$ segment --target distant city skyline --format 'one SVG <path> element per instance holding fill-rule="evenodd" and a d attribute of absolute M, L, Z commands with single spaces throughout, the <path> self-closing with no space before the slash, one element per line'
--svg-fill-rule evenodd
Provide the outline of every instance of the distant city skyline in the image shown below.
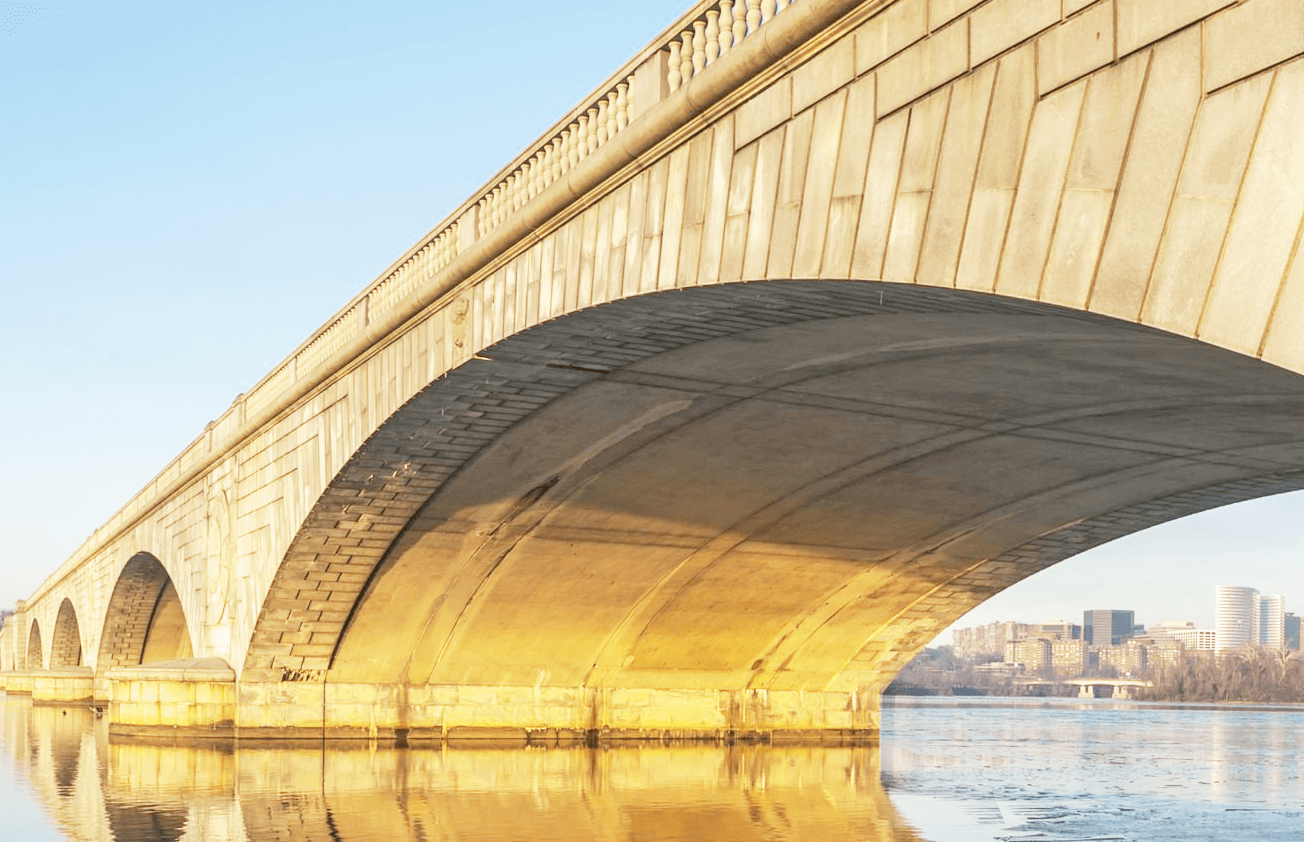
<path fill-rule="evenodd" d="M 1026 579 L 976 607 L 939 634 L 934 645 L 950 644 L 950 630 L 1003 621 L 1038 623 L 1057 621 L 1081 622 L 1083 611 L 1095 609 L 1133 610 L 1138 622 L 1149 625 L 1169 620 L 1189 621 L 1199 628 L 1214 629 L 1217 586 L 1236 583 L 1285 598 L 1285 611 L 1299 614 L 1304 607 L 1304 503 L 1304 493 L 1296 492 L 1227 506 L 1159 525 L 1089 550 Z"/>
<path fill-rule="evenodd" d="M 1183 626 L 1189 635 L 1197 632 L 1215 634 L 1217 651 L 1231 650 L 1247 644 L 1280 647 L 1290 642 L 1293 627 L 1297 646 L 1300 616 L 1282 594 L 1262 594 L 1255 588 L 1242 585 L 1218 584 L 1213 594 L 1214 622 L 1205 626 L 1185 617 L 1145 620 L 1132 608 L 1083 608 L 1079 624 L 1073 618 L 1013 617 L 969 623 L 958 622 L 950 626 L 947 633 L 997 623 L 1027 625 L 1033 627 L 1045 627 L 1079 625 L 1083 642 L 1096 646 L 1116 645 L 1133 630 L 1144 630 L 1148 635 L 1159 629 L 1166 633 Z M 935 640 L 933 645 L 945 645 L 945 633 Z M 1107 639 L 1100 639 L 1101 628 L 1108 628 Z"/>

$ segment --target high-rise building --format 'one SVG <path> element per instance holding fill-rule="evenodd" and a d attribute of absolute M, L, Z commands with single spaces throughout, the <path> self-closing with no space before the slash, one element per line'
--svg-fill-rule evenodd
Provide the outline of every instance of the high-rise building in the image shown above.
<path fill-rule="evenodd" d="M 1028 631 L 1029 637 L 1058 641 L 1080 640 L 1082 636 L 1082 627 L 1065 621 L 1061 620 L 1051 623 L 1039 623 L 1030 625 Z"/>
<path fill-rule="evenodd" d="M 1148 649 L 1138 641 L 1130 640 L 1116 646 L 1100 647 L 1098 651 L 1099 664 L 1102 670 L 1111 666 L 1121 677 L 1135 677 L 1145 672 L 1148 664 Z"/>
<path fill-rule="evenodd" d="M 1257 642 L 1262 646 L 1274 651 L 1285 648 L 1285 601 L 1283 596 L 1277 595 L 1266 595 L 1260 597 L 1260 628 Z"/>
<path fill-rule="evenodd" d="M 1052 643 L 1048 640 L 1041 638 L 1029 638 L 1017 641 L 1011 641 L 1006 644 L 1004 657 L 1006 662 L 1021 665 L 1025 674 L 1040 674 L 1050 665 Z"/>
<path fill-rule="evenodd" d="M 1149 629 L 1149 636 L 1157 639 L 1173 637 L 1175 633 L 1186 632 L 1195 629 L 1194 623 L 1189 621 L 1175 620 L 1165 620 L 1152 625 Z"/>
<path fill-rule="evenodd" d="M 1245 645 L 1258 643 L 1260 638 L 1260 614 L 1261 604 L 1258 591 L 1248 587 L 1221 585 L 1216 588 L 1216 651 L 1221 652 L 1229 651 Z"/>
<path fill-rule="evenodd" d="M 1087 644 L 1081 639 L 1055 641 L 1051 643 L 1051 663 L 1054 674 L 1058 676 L 1075 677 L 1084 675 L 1087 667 Z"/>
<path fill-rule="evenodd" d="M 1301 649 L 1301 618 L 1292 613 L 1288 612 L 1284 616 L 1285 642 L 1286 650 L 1297 651 Z"/>
<path fill-rule="evenodd" d="M 955 629 L 952 633 L 954 654 L 958 657 L 965 658 L 1003 657 L 1006 643 L 1013 640 L 1019 640 L 1027 637 L 1028 624 L 1009 622 L 996 622 L 981 626 L 962 629 Z"/>
<path fill-rule="evenodd" d="M 1107 610 L 1084 610 L 1083 637 L 1090 646 L 1112 646 L 1119 645 L 1133 634 L 1135 620 L 1133 611 Z"/>
<path fill-rule="evenodd" d="M 1192 627 L 1187 629 L 1175 629 L 1169 632 L 1169 637 L 1181 643 L 1186 650 L 1205 651 L 1216 651 L 1216 629 L 1197 629 Z"/>

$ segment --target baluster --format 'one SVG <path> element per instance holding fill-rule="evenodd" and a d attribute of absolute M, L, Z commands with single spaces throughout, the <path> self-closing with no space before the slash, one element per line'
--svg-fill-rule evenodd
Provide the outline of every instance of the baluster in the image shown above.
<path fill-rule="evenodd" d="M 597 116 L 596 143 L 599 148 L 606 143 L 609 135 L 608 123 L 611 115 L 609 113 L 609 106 L 605 98 L 598 102 Z"/>
<path fill-rule="evenodd" d="M 720 35 L 719 16 L 719 10 L 711 10 L 706 13 L 707 20 L 703 27 L 705 59 L 705 65 L 710 66 L 720 54 L 720 48 L 719 39 Z"/>
<path fill-rule="evenodd" d="M 718 40 L 720 56 L 727 55 L 733 44 L 733 17 L 732 12 L 733 0 L 721 0 L 719 8 L 719 27 Z"/>
<path fill-rule="evenodd" d="M 733 46 L 738 46 L 747 37 L 747 5 L 746 0 L 733 0 L 733 10 L 732 14 L 733 24 Z"/>
<path fill-rule="evenodd" d="M 584 159 L 588 154 L 589 117 L 587 113 L 579 116 L 578 121 L 578 125 L 576 133 L 576 151 L 572 158 L 573 164 L 578 164 L 579 161 Z"/>
<path fill-rule="evenodd" d="M 761 24 L 764 25 L 774 16 L 776 7 L 776 0 L 762 0 L 761 7 Z"/>
<path fill-rule="evenodd" d="M 598 146 L 599 113 L 597 107 L 591 107 L 585 112 L 588 119 L 588 128 L 585 136 L 586 142 L 587 154 L 591 154 L 597 150 Z"/>
<path fill-rule="evenodd" d="M 492 205 L 492 226 L 497 227 L 502 221 L 504 216 L 503 209 L 503 198 L 504 186 L 501 184 L 494 188 L 491 199 Z"/>
<path fill-rule="evenodd" d="M 629 94 L 629 84 L 625 82 L 617 84 L 617 94 L 616 121 L 617 131 L 623 130 L 628 124 Z"/>
<path fill-rule="evenodd" d="M 693 34 L 691 30 L 686 30 L 681 35 L 681 56 L 680 69 L 685 85 L 694 74 L 692 55 L 693 57 Z"/>
<path fill-rule="evenodd" d="M 553 181 L 559 180 L 563 174 L 565 161 L 565 153 L 564 151 L 567 133 L 564 129 L 553 142 L 553 164 L 552 175 Z"/>
<path fill-rule="evenodd" d="M 609 92 L 606 98 L 607 118 L 607 132 L 608 138 L 614 137 L 620 128 L 618 124 L 617 115 L 619 105 L 617 92 L 614 90 Z"/>
<path fill-rule="evenodd" d="M 580 161 L 579 143 L 580 139 L 580 126 L 579 122 L 570 124 L 570 136 L 567 148 L 567 153 L 568 169 L 573 169 Z"/>
<path fill-rule="evenodd" d="M 693 49 L 692 56 L 692 63 L 694 76 L 706 67 L 706 39 L 705 35 L 706 23 L 702 21 L 696 21 L 693 25 L 694 30 L 692 42 Z"/>
<path fill-rule="evenodd" d="M 567 156 L 566 147 L 568 143 L 569 135 L 569 129 L 562 129 L 556 142 L 557 146 L 554 156 L 554 180 L 560 180 L 567 168 Z"/>
<path fill-rule="evenodd" d="M 537 164 L 538 152 L 525 163 L 526 182 L 525 199 L 527 202 L 532 199 L 537 195 L 539 187 L 538 182 L 539 177 Z"/>
<path fill-rule="evenodd" d="M 487 232 L 487 226 L 488 204 L 487 199 L 483 198 L 477 204 L 476 224 L 476 229 L 478 237 L 483 237 Z"/>
<path fill-rule="evenodd" d="M 675 39 L 670 42 L 669 48 L 670 54 L 668 62 L 667 79 L 668 87 L 671 92 L 676 91 L 681 85 L 683 80 L 680 68 L 680 56 L 681 46 L 679 40 Z"/>
<path fill-rule="evenodd" d="M 746 0 L 747 10 L 746 21 L 747 19 L 747 31 L 748 35 L 754 34 L 760 26 L 762 22 L 761 0 Z"/>

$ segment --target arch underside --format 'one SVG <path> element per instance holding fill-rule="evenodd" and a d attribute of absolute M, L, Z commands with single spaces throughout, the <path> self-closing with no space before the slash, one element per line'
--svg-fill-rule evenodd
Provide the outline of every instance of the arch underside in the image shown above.
<path fill-rule="evenodd" d="M 98 659 L 99 669 L 104 670 L 117 666 L 128 666 L 190 658 L 193 654 L 193 648 L 179 596 L 167 571 L 155 557 L 147 553 L 138 553 L 129 560 L 122 570 L 109 601 Z"/>
<path fill-rule="evenodd" d="M 57 615 L 51 647 L 50 668 L 82 666 L 82 650 L 79 627 L 76 612 L 70 600 L 64 598 Z"/>
<path fill-rule="evenodd" d="M 976 293 L 879 283 L 802 281 L 737 284 L 631 298 L 555 320 L 501 342 L 427 388 L 381 427 L 321 497 L 277 574 L 249 651 L 245 679 L 322 679 L 344 683 L 782 690 L 875 690 L 936 633 L 992 594 L 1079 551 L 1151 525 L 1219 505 L 1304 487 L 1304 377 L 1197 342 L 1084 313 Z"/>
<path fill-rule="evenodd" d="M 42 642 L 41 634 L 38 621 L 33 620 L 30 627 L 26 652 L 26 669 L 42 669 L 44 665 Z"/>

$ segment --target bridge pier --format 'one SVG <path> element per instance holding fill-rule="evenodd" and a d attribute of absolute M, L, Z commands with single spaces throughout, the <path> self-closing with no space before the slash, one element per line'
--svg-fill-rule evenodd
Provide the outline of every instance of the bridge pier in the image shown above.
<path fill-rule="evenodd" d="M 377 739 L 411 743 L 474 740 L 546 742 L 794 740 L 875 741 L 879 730 L 879 693 L 643 688 L 577 688 L 534 686 L 407 685 L 316 682 L 242 682 L 238 689 L 237 733 L 243 738 L 304 738 Z"/>
<path fill-rule="evenodd" d="M 1077 694 L 1079 698 L 1096 698 L 1096 694 L 1094 685 L 1086 684 L 1081 685 Z"/>
<path fill-rule="evenodd" d="M 155 736 L 160 734 L 251 739 L 356 739 L 416 743 L 495 740 L 528 743 L 599 743 L 632 741 L 755 742 L 877 742 L 880 721 L 879 695 L 876 691 L 728 690 L 710 689 L 368 684 L 313 681 L 237 682 L 234 671 L 222 661 L 209 659 L 114 668 L 97 677 L 89 667 L 0 673 L 0 687 L 10 693 L 31 695 L 35 704 L 106 702 L 110 732 L 122 736 Z"/>
<path fill-rule="evenodd" d="M 34 704 L 56 704 L 76 702 L 90 703 L 94 697 L 94 675 L 91 667 L 65 667 L 31 672 L 31 695 Z"/>
<path fill-rule="evenodd" d="M 108 715 L 111 732 L 124 735 L 184 734 L 188 736 L 231 736 L 234 732 L 236 707 L 235 672 L 219 659 L 202 659 L 164 664 L 112 668 L 107 675 L 110 688 Z"/>
<path fill-rule="evenodd" d="M 19 670 L 11 670 L 0 673 L 0 688 L 10 695 L 31 695 L 32 693 L 35 673 L 31 671 Z"/>

